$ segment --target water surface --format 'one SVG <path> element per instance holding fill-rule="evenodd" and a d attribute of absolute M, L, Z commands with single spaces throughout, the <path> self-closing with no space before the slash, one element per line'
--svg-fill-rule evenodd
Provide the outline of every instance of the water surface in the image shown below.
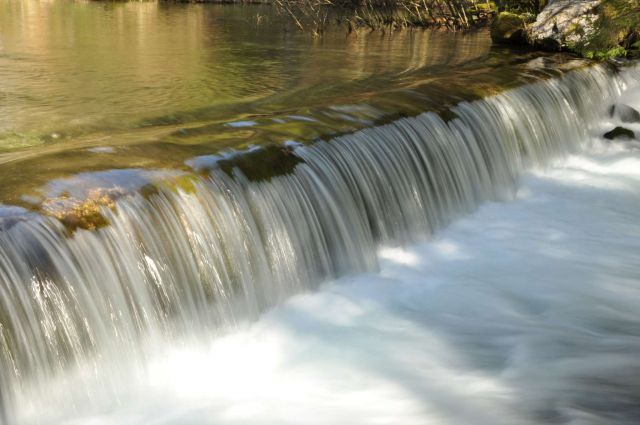
<path fill-rule="evenodd" d="M 116 169 L 165 168 L 189 169 L 185 162 L 196 156 L 215 153 L 219 150 L 295 140 L 303 142 L 333 134 L 349 132 L 401 114 L 413 115 L 432 109 L 442 110 L 464 98 L 476 97 L 553 73 L 564 57 L 543 58 L 491 48 L 487 32 L 448 34 L 428 31 L 362 32 L 348 36 L 344 28 L 333 26 L 320 40 L 299 32 L 272 8 L 251 6 L 184 5 L 149 2 L 120 3 L 3 0 L 0 7 L 0 201 L 32 208 L 48 196 L 47 182 L 82 172 Z"/>
<path fill-rule="evenodd" d="M 347 34 L 336 27 L 319 40 L 298 32 L 270 9 L 263 7 L 5 0 L 0 4 L 0 422 L 23 424 L 91 423 L 273 423 L 432 423 L 445 424 L 630 423 L 637 415 L 635 310 L 637 306 L 638 158 L 635 143 L 606 143 L 598 136 L 621 122 L 605 115 L 613 101 L 638 106 L 639 67 L 620 69 L 604 64 L 590 66 L 566 56 L 492 49 L 486 32 L 458 34 L 421 31 Z"/>
<path fill-rule="evenodd" d="M 483 425 L 587 424 L 591 425 L 632 424 L 640 417 L 638 311 L 640 307 L 639 262 L 640 152 L 638 144 L 606 142 L 598 137 L 600 127 L 589 140 L 590 149 L 525 175 L 512 203 L 488 203 L 440 233 L 433 241 L 401 247 L 388 245 L 379 250 L 380 272 L 349 276 L 322 286 L 317 293 L 299 295 L 225 337 L 202 336 L 158 348 L 142 366 L 117 360 L 107 385 L 89 389 L 78 385 L 80 373 L 54 383 L 59 395 L 24 404 L 24 423 L 55 423 L 72 418 L 68 423 L 117 424 L 270 424 L 364 424 L 377 423 Z M 606 129 L 613 123 L 604 117 L 599 126 Z M 640 91 L 635 90 L 635 105 L 640 101 Z M 109 392 L 116 391 L 120 397 L 116 402 Z M 69 398 L 82 401 L 72 406 Z"/>

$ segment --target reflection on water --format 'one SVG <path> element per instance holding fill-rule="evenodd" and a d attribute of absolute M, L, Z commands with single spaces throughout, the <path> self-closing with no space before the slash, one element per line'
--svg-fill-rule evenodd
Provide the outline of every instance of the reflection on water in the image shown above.
<path fill-rule="evenodd" d="M 361 33 L 347 37 L 343 28 L 335 28 L 319 40 L 298 32 L 270 7 L 252 6 L 185 5 L 150 2 L 118 3 L 17 0 L 0 1 L 0 202 L 27 206 L 51 180 L 83 172 L 125 168 L 186 168 L 190 158 L 214 154 L 223 148 L 238 148 L 292 140 L 304 142 L 327 135 L 350 132 L 400 114 L 414 115 L 429 109 L 443 109 L 460 100 L 531 79 L 547 68 L 544 61 L 531 68 L 533 54 L 509 55 L 491 49 L 487 33 L 459 34 L 417 31 Z"/>
<path fill-rule="evenodd" d="M 346 38 L 338 31 L 320 42 L 302 34 L 286 32 L 270 10 L 253 7 L 231 7 L 167 5 L 156 3 L 81 3 L 60 1 L 44 2 L 10 0 L 0 4 L 2 95 L 0 130 L 4 133 L 48 134 L 55 140 L 57 131 L 75 131 L 79 129 L 122 128 L 143 124 L 156 118 L 171 121 L 177 115 L 222 105 L 231 108 L 240 103 L 264 101 L 275 94 L 296 92 L 295 100 L 286 95 L 268 102 L 280 107 L 289 108 L 309 97 L 304 91 L 312 88 L 313 98 L 344 93 L 343 89 L 335 90 L 335 86 L 376 76 L 395 74 L 432 63 L 458 62 L 461 57 L 486 55 L 488 44 L 486 37 L 464 38 L 464 51 L 448 48 L 430 48 L 431 44 L 441 45 L 443 40 L 428 33 L 413 34 L 406 32 L 394 37 L 375 35 Z M 255 15 L 269 13 L 266 23 L 257 23 Z"/>

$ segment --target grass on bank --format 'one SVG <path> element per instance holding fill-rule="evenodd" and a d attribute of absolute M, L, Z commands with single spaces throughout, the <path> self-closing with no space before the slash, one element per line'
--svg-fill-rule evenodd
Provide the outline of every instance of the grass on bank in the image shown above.
<path fill-rule="evenodd" d="M 289 17 L 297 28 L 319 38 L 330 24 L 344 25 L 348 34 L 362 29 L 384 31 L 402 28 L 438 28 L 456 31 L 488 26 L 500 12 L 509 12 L 520 17 L 526 24 L 535 21 L 536 16 L 547 4 L 550 0 L 158 0 L 172 2 L 249 3 L 272 4 L 283 14 Z M 588 58 L 601 59 L 629 56 L 640 58 L 640 0 L 602 0 L 597 10 L 598 18 L 592 32 L 586 33 L 580 42 L 565 47 L 569 50 Z"/>
<path fill-rule="evenodd" d="M 527 14 L 531 20 L 545 6 L 548 0 L 273 0 L 274 4 L 282 11 L 293 19 L 298 28 L 305 31 L 310 31 L 316 36 L 320 35 L 329 23 L 335 21 L 346 25 L 348 32 L 362 28 L 373 30 L 381 30 L 412 27 L 423 28 L 443 28 L 449 30 L 465 30 L 488 25 L 498 11 L 509 11 L 520 14 Z"/>
<path fill-rule="evenodd" d="M 339 24 L 345 24 L 348 33 L 363 28 L 371 30 L 382 30 L 411 27 L 426 28 L 443 28 L 449 30 L 465 30 L 488 25 L 497 13 L 505 11 L 520 16 L 526 22 L 533 22 L 536 16 L 546 5 L 549 0 L 337 0 L 273 0 L 274 4 L 284 13 L 292 18 L 300 30 L 309 31 L 315 36 L 320 36 L 330 22 L 335 21 Z M 580 42 L 573 45 L 567 46 L 569 50 L 588 58 L 603 59 L 633 55 L 640 56 L 640 0 L 603 0 L 597 9 L 598 18 L 590 35 L 586 34 Z"/>
<path fill-rule="evenodd" d="M 454 30 L 467 29 L 487 21 L 492 11 L 490 3 L 470 0 L 317 0 L 274 0 L 275 4 L 293 19 L 298 27 L 302 30 L 309 30 L 315 35 L 320 35 L 329 23 L 333 20 L 340 24 L 344 24 L 349 32 L 362 28 L 373 30 L 381 30 L 408 27 L 434 27 Z"/>

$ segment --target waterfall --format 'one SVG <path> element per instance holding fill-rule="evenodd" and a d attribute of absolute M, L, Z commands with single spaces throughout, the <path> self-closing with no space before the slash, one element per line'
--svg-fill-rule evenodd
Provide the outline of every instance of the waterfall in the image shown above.
<path fill-rule="evenodd" d="M 199 329 L 230 326 L 237 321 L 253 317 L 292 294 L 309 289 L 332 277 L 376 269 L 376 248 L 381 244 L 399 244 L 428 237 L 457 217 L 474 209 L 483 201 L 506 199 L 514 192 L 520 173 L 530 167 L 539 166 L 578 149 L 588 138 L 589 126 L 623 88 L 639 79 L 636 68 L 620 72 L 602 64 L 574 71 L 560 78 L 542 81 L 480 100 L 461 103 L 451 109 L 448 121 L 431 112 L 308 145 L 283 147 L 281 155 L 292 155 L 297 162 L 287 173 L 254 180 L 235 167 L 230 171 L 212 167 L 208 176 L 196 179 L 191 190 L 159 188 L 151 195 L 133 194 L 117 201 L 115 208 L 102 211 L 109 225 L 96 230 L 76 230 L 72 235 L 57 219 L 22 212 L 0 215 L 0 399 L 8 407 L 29 391 L 47 395 L 46 383 L 68 370 L 95 362 L 97 357 L 136 357 L 144 343 L 171 340 Z"/>

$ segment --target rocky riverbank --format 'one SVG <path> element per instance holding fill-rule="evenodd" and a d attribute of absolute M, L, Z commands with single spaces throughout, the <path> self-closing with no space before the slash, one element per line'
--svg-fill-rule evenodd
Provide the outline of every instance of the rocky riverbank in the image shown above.
<path fill-rule="evenodd" d="M 491 25 L 492 38 L 496 43 L 526 45 L 553 51 L 571 51 L 588 58 L 605 59 L 615 57 L 640 57 L 640 0 L 551 0 L 540 12 L 537 16 L 507 11 L 499 12 Z"/>
<path fill-rule="evenodd" d="M 400 28 L 434 28 L 452 31 L 466 31 L 490 26 L 493 41 L 500 44 L 525 45 L 541 50 L 574 52 L 586 58 L 605 59 L 616 57 L 631 57 L 640 58 L 640 0 L 307 0 L 157 0 L 163 2 L 196 3 L 229 3 L 238 4 L 259 3 L 273 6 L 291 21 L 292 26 L 319 38 L 331 24 L 343 25 L 349 33 L 361 31 L 393 31 Z"/>

